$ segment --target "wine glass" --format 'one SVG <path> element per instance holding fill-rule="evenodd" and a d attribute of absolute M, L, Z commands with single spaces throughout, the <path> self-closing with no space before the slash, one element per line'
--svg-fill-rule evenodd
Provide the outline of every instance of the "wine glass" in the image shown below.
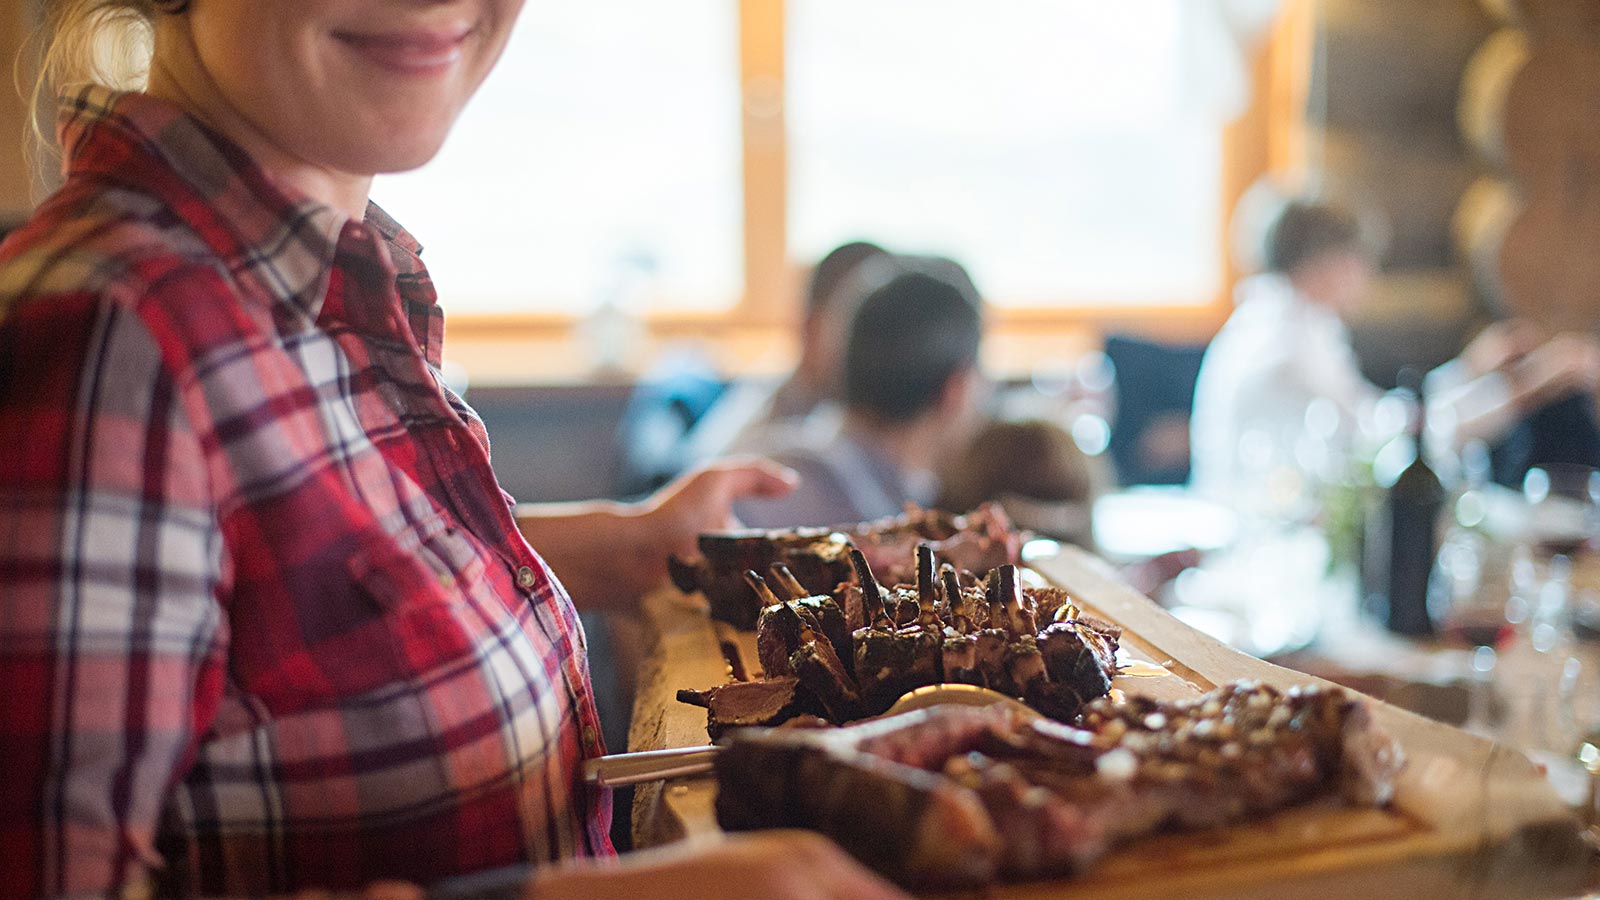
<path fill-rule="evenodd" d="M 1574 567 L 1593 551 L 1600 532 L 1600 470 L 1576 464 L 1550 464 L 1529 469 L 1522 488 L 1527 505 L 1527 525 L 1520 555 L 1522 588 L 1518 591 L 1530 604 L 1522 613 L 1527 619 L 1535 643 L 1549 643 L 1549 634 L 1576 626 L 1580 611 L 1572 605 Z M 1584 627 L 1594 624 L 1592 614 L 1582 616 Z"/>
<path fill-rule="evenodd" d="M 1515 639 L 1516 631 L 1511 610 L 1515 609 L 1514 593 L 1510 596 L 1480 581 L 1472 592 L 1452 596 L 1438 619 L 1439 632 L 1447 643 L 1469 651 L 1468 716 L 1462 728 L 1480 735 L 1493 736 L 1495 696 L 1494 677 L 1499 653 Z"/>
<path fill-rule="evenodd" d="M 1527 536 L 1529 544 L 1547 558 L 1558 556 L 1572 557 L 1591 548 L 1600 527 L 1600 469 L 1574 464 L 1547 464 L 1529 469 L 1524 479 L 1523 494 L 1528 506 Z"/>

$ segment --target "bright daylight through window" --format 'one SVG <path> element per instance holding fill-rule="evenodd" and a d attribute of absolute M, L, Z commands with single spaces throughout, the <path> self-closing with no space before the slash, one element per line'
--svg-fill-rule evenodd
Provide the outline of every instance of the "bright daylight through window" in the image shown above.
<path fill-rule="evenodd" d="M 865 237 L 905 251 L 946 253 L 966 263 L 995 304 L 1019 307 L 1140 306 L 1212 302 L 1219 288 L 1221 120 L 1207 101 L 1207 7 L 1178 0 L 1005 0 L 788 0 L 785 41 L 788 185 L 769 186 L 787 196 L 790 258 L 802 267 L 840 241 Z M 580 314 L 609 299 L 634 312 L 733 309 L 745 294 L 739 76 L 739 4 L 733 0 L 553 0 L 528 6 L 504 59 L 436 162 L 416 173 L 382 179 L 374 196 L 401 220 L 432 223 L 419 237 L 452 312 Z"/>
<path fill-rule="evenodd" d="M 1218 282 L 1220 123 L 1193 101 L 1190 67 L 1195 5 L 1179 0 L 1008 0 L 999 4 L 959 0 L 792 0 L 789 5 L 789 102 L 792 253 L 810 259 L 843 239 L 866 235 L 900 247 L 948 254 L 966 263 L 993 303 L 1018 306 L 1111 305 L 1212 301 Z"/>
<path fill-rule="evenodd" d="M 447 309 L 453 312 L 580 314 L 607 300 L 682 309 L 715 309 L 733 306 L 743 292 L 737 21 L 736 3 L 726 0 L 543 0 L 527 4 L 502 60 L 464 114 L 438 158 L 418 172 L 379 179 L 373 198 L 403 223 L 429 223 L 418 235 Z"/>

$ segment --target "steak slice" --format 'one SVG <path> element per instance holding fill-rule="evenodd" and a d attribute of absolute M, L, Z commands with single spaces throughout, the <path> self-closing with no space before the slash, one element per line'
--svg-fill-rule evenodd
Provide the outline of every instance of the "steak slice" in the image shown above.
<path fill-rule="evenodd" d="M 756 632 L 757 657 L 767 678 L 793 675 L 789 657 L 800 647 L 802 630 L 805 624 L 796 608 L 788 603 L 779 603 L 764 608 L 757 621 Z"/>
<path fill-rule="evenodd" d="M 827 639 L 818 637 L 808 626 L 805 631 L 806 638 L 790 657 L 789 666 L 801 682 L 820 702 L 826 718 L 833 723 L 852 721 L 863 716 L 861 698 L 856 684 Z"/>
<path fill-rule="evenodd" d="M 714 765 L 719 785 L 716 807 L 719 823 L 728 831 L 776 827 L 813 829 L 827 835 L 867 865 L 904 885 L 979 886 L 995 878 L 1000 838 L 977 796 L 937 774 L 867 754 L 851 753 L 843 766 L 815 732 L 789 731 L 733 742 L 717 755 Z"/>
<path fill-rule="evenodd" d="M 676 697 L 681 702 L 708 709 L 708 733 L 714 741 L 731 729 L 756 726 L 774 726 L 801 716 L 818 714 L 821 710 L 815 697 L 805 690 L 797 678 L 789 677 L 752 682 L 734 682 L 704 690 L 679 690 Z"/>
<path fill-rule="evenodd" d="M 845 670 L 854 677 L 851 630 L 839 605 L 832 597 L 821 595 L 800 598 L 791 602 L 805 615 L 809 615 L 813 629 L 825 637 L 844 666 Z"/>
<path fill-rule="evenodd" d="M 803 827 L 819 830 L 883 873 L 908 886 L 967 888 L 993 876 L 1018 879 L 1082 871 L 1117 844 L 1163 828 L 1207 828 L 1250 819 L 1315 797 L 1338 794 L 1354 802 L 1383 803 L 1404 760 L 1395 742 L 1376 728 L 1364 705 L 1337 689 L 1313 687 L 1282 691 L 1243 682 L 1177 704 L 1137 698 L 1123 705 L 1102 699 L 1089 704 L 1080 729 L 998 708 L 942 707 L 824 732 L 749 731 L 738 734 L 716 764 L 719 818 L 726 828 Z"/>

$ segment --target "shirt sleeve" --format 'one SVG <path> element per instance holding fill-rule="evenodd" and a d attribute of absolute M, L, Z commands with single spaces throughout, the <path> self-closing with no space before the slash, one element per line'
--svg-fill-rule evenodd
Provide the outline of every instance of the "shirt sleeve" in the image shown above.
<path fill-rule="evenodd" d="M 33 299 L 0 324 L 0 445 L 9 448 L 0 460 L 0 686 L 0 897 L 107 896 L 144 880 L 161 862 L 154 843 L 162 810 L 216 707 L 223 681 L 226 629 L 218 602 L 222 546 L 209 494 L 203 450 L 179 400 L 180 389 L 149 330 L 132 309 L 91 295 Z"/>
<path fill-rule="evenodd" d="M 1476 378 L 1434 379 L 1431 374 L 1425 386 L 1430 434 L 1442 445 L 1441 450 L 1454 450 L 1475 439 L 1493 443 L 1503 437 L 1521 418 L 1510 380 L 1501 372 L 1493 371 Z M 1465 369 L 1454 362 L 1445 366 L 1456 365 L 1463 374 Z"/>

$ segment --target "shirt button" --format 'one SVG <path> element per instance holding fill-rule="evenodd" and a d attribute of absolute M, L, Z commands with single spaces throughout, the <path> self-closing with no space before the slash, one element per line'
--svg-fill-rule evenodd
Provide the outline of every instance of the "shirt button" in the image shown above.
<path fill-rule="evenodd" d="M 523 566 L 516 571 L 516 582 L 518 586 L 526 590 L 531 590 L 535 585 L 537 579 L 534 572 L 531 567 Z"/>
<path fill-rule="evenodd" d="M 586 748 L 593 749 L 597 747 L 598 743 L 598 736 L 596 730 L 591 726 L 585 726 L 582 730 L 582 740 Z"/>

